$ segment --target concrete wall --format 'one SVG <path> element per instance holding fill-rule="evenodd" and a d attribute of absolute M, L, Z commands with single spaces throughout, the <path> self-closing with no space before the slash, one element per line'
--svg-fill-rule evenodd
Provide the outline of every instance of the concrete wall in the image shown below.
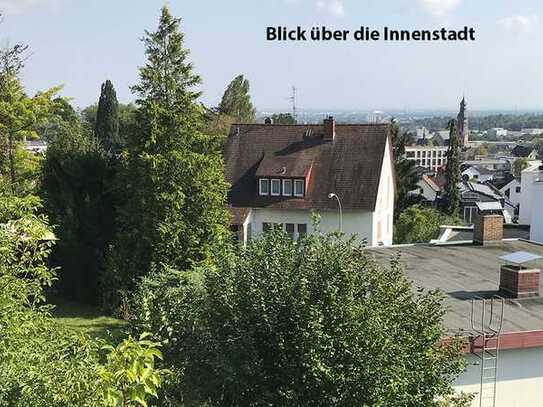
<path fill-rule="evenodd" d="M 543 182 L 534 182 L 532 186 L 532 206 L 530 234 L 530 239 L 539 242 L 543 242 Z"/>
<path fill-rule="evenodd" d="M 496 407 L 518 407 L 539 406 L 543 405 L 543 348 L 501 351 L 499 357 Z M 456 390 L 471 393 L 478 393 L 471 406 L 479 406 L 480 366 L 472 365 L 480 360 L 469 354 L 468 359 L 469 365 L 464 373 L 457 380 L 455 384 Z"/>
<path fill-rule="evenodd" d="M 521 192 L 519 212 L 519 224 L 530 224 L 532 217 L 533 198 L 534 182 L 539 176 L 538 166 L 541 164 L 537 163 L 532 165 L 521 173 Z"/>

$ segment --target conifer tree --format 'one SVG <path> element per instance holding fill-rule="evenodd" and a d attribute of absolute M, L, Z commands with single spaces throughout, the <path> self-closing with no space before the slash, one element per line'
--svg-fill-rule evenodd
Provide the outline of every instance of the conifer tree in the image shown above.
<path fill-rule="evenodd" d="M 102 84 L 100 97 L 97 110 L 95 128 L 95 135 L 106 151 L 118 148 L 120 143 L 119 136 L 119 126 L 118 103 L 114 87 L 111 81 L 108 80 Z"/>
<path fill-rule="evenodd" d="M 248 123 L 254 122 L 256 117 L 256 111 L 252 104 L 249 92 L 250 88 L 249 81 L 242 75 L 238 75 L 228 86 L 225 91 L 219 106 L 219 111 L 221 114 L 230 116 L 234 118 L 239 122 Z"/>
<path fill-rule="evenodd" d="M 449 131 L 449 148 L 447 153 L 446 180 L 444 199 L 444 209 L 446 213 L 452 216 L 457 216 L 460 208 L 460 193 L 458 184 L 460 180 L 460 139 L 459 141 L 455 120 L 451 120 L 448 125 Z"/>
<path fill-rule="evenodd" d="M 119 191 L 128 198 L 119 210 L 118 234 L 110 259 L 108 278 L 103 284 L 105 289 L 113 289 L 112 296 L 120 289 L 132 289 L 135 278 L 165 267 L 182 270 L 207 262 L 228 233 L 225 202 L 227 186 L 224 176 L 222 157 L 212 140 L 199 131 L 203 125 L 203 111 L 197 100 L 200 94 L 194 87 L 200 83 L 200 78 L 194 71 L 183 43 L 184 37 L 180 29 L 180 20 L 173 17 L 167 7 L 163 7 L 158 28 L 155 32 L 146 32 L 144 40 L 148 62 L 140 70 L 140 81 L 133 89 L 137 96 L 136 129 L 127 146 L 127 161 L 120 176 Z"/>

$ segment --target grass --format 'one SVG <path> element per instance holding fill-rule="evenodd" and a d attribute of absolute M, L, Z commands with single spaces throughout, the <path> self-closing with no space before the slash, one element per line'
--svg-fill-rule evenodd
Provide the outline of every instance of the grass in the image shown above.
<path fill-rule="evenodd" d="M 54 318 L 61 324 L 75 330 L 87 333 L 92 337 L 112 340 L 116 342 L 123 337 L 127 322 L 105 315 L 96 307 L 63 299 L 54 299 L 50 302 L 56 306 L 52 313 Z"/>

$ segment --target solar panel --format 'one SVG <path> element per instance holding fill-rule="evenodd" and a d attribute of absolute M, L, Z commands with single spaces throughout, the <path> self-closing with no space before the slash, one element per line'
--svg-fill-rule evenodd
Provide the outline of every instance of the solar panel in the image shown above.
<path fill-rule="evenodd" d="M 518 251 L 516 252 L 507 254 L 507 255 L 500 256 L 499 259 L 507 262 L 517 264 L 521 264 L 542 258 L 542 256 L 523 251 Z"/>

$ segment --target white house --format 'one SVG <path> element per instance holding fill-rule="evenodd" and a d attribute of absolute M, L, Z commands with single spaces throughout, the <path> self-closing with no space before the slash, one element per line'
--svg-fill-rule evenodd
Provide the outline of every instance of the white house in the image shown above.
<path fill-rule="evenodd" d="M 418 189 L 410 192 L 410 194 L 415 195 L 420 195 L 425 201 L 429 203 L 434 204 L 441 194 L 441 189 L 434 179 L 426 174 L 423 174 L 421 178 L 417 183 Z"/>
<path fill-rule="evenodd" d="M 540 172 L 539 169 L 541 162 L 539 161 L 535 161 L 531 163 L 529 167 L 522 171 L 521 176 L 521 193 L 519 203 L 519 223 L 524 224 L 530 224 L 532 219 L 532 211 L 534 198 L 533 197 L 535 182 L 539 177 Z"/>
<path fill-rule="evenodd" d="M 244 242 L 274 227 L 280 227 L 295 238 L 314 231 L 313 212 L 320 215 L 319 229 L 324 232 L 341 230 L 348 236 L 355 235 L 358 239 L 366 241 L 369 246 L 392 245 L 395 185 L 389 124 L 336 124 L 334 118 L 328 117 L 321 125 L 275 125 L 268 121 L 264 124 L 233 124 L 225 146 L 226 176 L 231 185 L 228 197 L 231 213 L 232 228 Z"/>
<path fill-rule="evenodd" d="M 543 171 L 539 171 L 539 175 L 535 177 L 532 186 L 532 201 L 531 206 L 533 209 L 531 214 L 530 233 L 530 239 L 538 242 L 543 243 Z"/>
<path fill-rule="evenodd" d="M 516 206 L 520 204 L 521 198 L 521 183 L 518 178 L 514 178 L 506 184 L 500 188 L 500 192 L 507 198 L 508 198 L 510 202 Z"/>

